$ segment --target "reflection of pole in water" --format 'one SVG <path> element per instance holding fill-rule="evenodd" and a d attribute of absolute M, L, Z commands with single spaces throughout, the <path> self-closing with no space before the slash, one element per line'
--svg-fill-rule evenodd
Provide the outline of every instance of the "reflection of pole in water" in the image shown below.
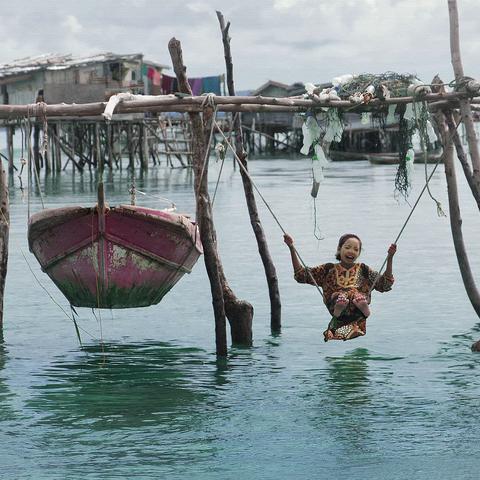
<path fill-rule="evenodd" d="M 7 401 L 15 395 L 13 394 L 5 383 L 3 375 L 1 374 L 5 367 L 8 359 L 8 352 L 3 339 L 3 334 L 4 333 L 0 332 L 0 402 L 2 406 L 0 410 L 0 422 L 11 420 L 15 417 L 15 411 L 11 404 Z"/>

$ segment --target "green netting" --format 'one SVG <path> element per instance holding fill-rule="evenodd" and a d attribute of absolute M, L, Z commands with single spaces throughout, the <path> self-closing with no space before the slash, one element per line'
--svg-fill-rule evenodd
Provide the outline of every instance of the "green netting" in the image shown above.
<path fill-rule="evenodd" d="M 375 96 L 382 98 L 382 84 L 389 90 L 391 97 L 397 97 L 406 96 L 409 85 L 416 80 L 418 80 L 416 76 L 412 74 L 401 74 L 394 72 L 386 72 L 381 74 L 374 74 L 366 73 L 354 76 L 352 80 L 340 86 L 337 94 L 343 99 L 348 99 L 352 94 L 365 92 L 368 86 L 372 85 L 375 89 Z"/>

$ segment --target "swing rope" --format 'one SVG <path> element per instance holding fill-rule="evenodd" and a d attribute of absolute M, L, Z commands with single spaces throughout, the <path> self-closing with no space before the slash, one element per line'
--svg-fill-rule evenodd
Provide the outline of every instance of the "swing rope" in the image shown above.
<path fill-rule="evenodd" d="M 393 243 L 396 244 L 400 238 L 408 223 L 421 198 L 426 190 L 429 189 L 429 183 L 435 172 L 438 166 L 443 159 L 446 153 L 447 149 L 451 144 L 454 135 L 458 128 L 461 123 L 461 118 L 457 124 L 456 123 L 455 129 L 448 138 L 447 143 L 444 147 L 442 155 L 438 158 L 430 174 L 426 179 L 425 184 L 417 198 L 398 234 Z M 388 255 L 383 262 L 369 290 L 368 295 L 370 295 L 374 288 L 388 260 Z M 437 203 L 437 210 L 439 202 L 434 199 Z"/>
<path fill-rule="evenodd" d="M 225 135 L 218 124 L 214 118 L 214 123 L 217 130 L 223 137 L 227 145 L 233 153 L 235 159 L 239 166 L 245 174 L 258 194 L 268 210 L 283 233 L 284 234 L 288 234 L 284 228 L 268 203 L 251 177 L 248 171 L 238 156 L 235 149 Z M 317 283 L 310 270 L 305 263 L 303 259 L 296 248 L 292 245 L 293 249 L 300 261 L 303 266 L 308 273 L 314 285 L 323 298 L 323 291 Z"/>
<path fill-rule="evenodd" d="M 430 174 L 426 179 L 425 184 L 417 198 L 401 228 L 393 243 L 397 244 L 413 214 L 424 193 L 429 188 L 429 183 L 441 161 L 444 157 L 448 146 L 451 144 L 454 133 L 458 128 L 461 122 L 461 118 L 456 126 L 455 130 L 450 136 L 444 148 L 443 154 L 438 158 Z M 238 156 L 235 150 L 217 123 L 214 118 L 214 124 L 217 130 L 223 137 L 227 145 L 232 152 L 237 163 L 248 178 L 268 210 L 279 227 L 284 234 L 287 233 L 277 217 L 268 203 Z M 292 245 L 293 249 L 305 270 L 309 275 L 314 285 L 319 293 L 324 297 L 322 290 L 315 280 L 310 270 L 307 266 L 296 248 Z M 388 256 L 387 256 L 380 268 L 369 290 L 369 295 L 371 294 L 388 260 Z"/>

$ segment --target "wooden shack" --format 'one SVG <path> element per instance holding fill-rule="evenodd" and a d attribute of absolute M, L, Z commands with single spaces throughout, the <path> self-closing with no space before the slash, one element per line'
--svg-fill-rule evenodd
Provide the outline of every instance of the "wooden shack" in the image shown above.
<path fill-rule="evenodd" d="M 86 57 L 75 57 L 68 55 L 47 54 L 39 56 L 20 59 L 8 64 L 0 65 L 0 85 L 1 91 L 0 104 L 28 104 L 43 100 L 49 104 L 64 103 L 87 103 L 107 100 L 112 94 L 127 91 L 138 94 L 148 94 L 155 93 L 156 86 L 160 81 L 162 73 L 169 66 L 146 60 L 141 53 L 122 55 L 109 52 Z"/>
<path fill-rule="evenodd" d="M 250 153 L 261 153 L 265 152 L 272 153 L 279 150 L 298 150 L 301 146 L 300 142 L 301 122 L 296 121 L 296 114 L 289 112 L 258 112 L 256 113 L 244 113 L 242 116 L 242 123 L 245 130 L 246 142 L 249 148 Z M 289 97 L 304 94 L 305 90 L 303 83 L 296 83 L 289 85 L 272 80 L 269 80 L 249 94 L 253 96 L 274 97 Z"/>

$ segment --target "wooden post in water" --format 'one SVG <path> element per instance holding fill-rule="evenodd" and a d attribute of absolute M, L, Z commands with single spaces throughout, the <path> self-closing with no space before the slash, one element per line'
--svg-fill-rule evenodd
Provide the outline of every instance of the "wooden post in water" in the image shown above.
<path fill-rule="evenodd" d="M 195 180 L 194 185 L 196 198 L 197 212 L 196 216 L 204 251 L 204 259 L 210 283 L 215 320 L 216 354 L 223 357 L 227 355 L 226 318 L 222 284 L 219 272 L 221 262 L 217 251 L 216 240 L 216 234 L 213 221 L 211 205 L 208 192 L 208 164 L 205 160 L 208 151 L 208 144 L 205 140 L 205 126 L 199 113 L 190 113 L 193 136 L 192 146 Z M 186 69 L 183 63 L 183 57 L 180 42 L 173 37 L 169 42 L 168 46 L 180 91 L 191 94 L 191 90 L 186 77 Z"/>
<path fill-rule="evenodd" d="M 127 129 L 126 127 L 127 135 L 127 145 L 129 160 L 129 168 L 133 174 L 134 170 L 134 163 L 133 144 L 132 125 L 130 121 L 127 121 Z"/>
<path fill-rule="evenodd" d="M 42 151 L 42 155 L 45 167 L 45 173 L 50 175 L 51 171 L 51 157 L 48 146 L 49 148 L 50 141 L 48 131 L 48 124 L 46 128 L 45 125 L 42 131 L 43 138 Z"/>
<path fill-rule="evenodd" d="M 143 144 L 143 168 L 148 171 L 149 161 L 149 146 L 148 135 L 148 131 L 146 127 L 145 121 L 144 119 L 141 123 L 141 129 Z"/>
<path fill-rule="evenodd" d="M 14 170 L 14 149 L 13 145 L 14 127 L 10 125 L 7 125 L 6 130 L 7 149 L 8 161 L 8 168 L 9 174 L 13 174 Z"/>
<path fill-rule="evenodd" d="M 244 148 L 242 127 L 240 113 L 235 118 L 233 127 L 235 132 L 236 155 L 242 166 L 240 169 L 251 225 L 255 235 L 259 252 L 263 265 L 268 285 L 271 309 L 271 319 L 270 323 L 272 332 L 279 332 L 281 328 L 281 303 L 278 285 L 278 279 L 273 261 L 271 257 L 263 228 L 258 212 L 252 183 L 248 175 L 248 167 L 247 154 Z M 220 25 L 222 36 L 226 66 L 228 92 L 231 97 L 235 95 L 233 72 L 233 65 L 231 53 L 229 32 L 230 22 L 227 25 L 221 12 L 217 11 L 217 15 Z M 228 309 L 227 310 L 227 316 L 230 320 Z M 226 308 L 230 305 L 226 301 Z M 250 331 L 251 329 L 251 318 L 250 320 Z M 252 340 L 250 337 L 250 344 Z"/>
<path fill-rule="evenodd" d="M 108 155 L 108 161 L 110 169 L 114 168 L 113 167 L 114 155 L 113 149 L 112 132 L 112 127 L 111 123 L 107 123 L 106 126 L 106 133 L 105 131 L 106 137 L 106 148 Z"/>
<path fill-rule="evenodd" d="M 62 170 L 62 151 L 60 147 L 60 138 L 62 134 L 62 124 L 61 122 L 57 122 L 54 126 L 55 138 L 54 136 L 55 152 L 55 169 L 58 173 Z"/>
<path fill-rule="evenodd" d="M 95 164 L 98 170 L 100 167 L 100 163 L 102 160 L 101 148 L 100 135 L 100 126 L 98 122 L 95 122 L 94 128 L 95 134 Z M 103 171 L 103 161 L 102 163 L 102 173 Z"/>
<path fill-rule="evenodd" d="M 9 229 L 9 200 L 8 183 L 3 165 L 3 161 L 0 158 L 0 336 L 3 336 L 4 291 L 7 273 L 8 255 Z"/>
<path fill-rule="evenodd" d="M 40 132 L 40 128 L 37 122 L 35 121 L 34 125 L 33 138 L 33 148 L 34 166 L 38 174 L 40 171 L 41 166 L 40 157 L 40 150 L 39 146 Z"/>
<path fill-rule="evenodd" d="M 462 231 L 462 220 L 460 210 L 457 184 L 453 154 L 452 132 L 449 131 L 446 125 L 444 112 L 440 112 L 436 114 L 436 123 L 441 135 L 444 151 L 443 157 L 445 168 L 445 174 L 447 182 L 450 220 L 452 235 L 458 263 L 466 291 L 472 305 L 478 316 L 480 317 L 480 293 L 477 288 L 475 282 L 470 266 Z"/>
<path fill-rule="evenodd" d="M 450 212 L 450 220 L 452 233 L 457 259 L 465 288 L 470 301 L 476 313 L 480 318 L 480 293 L 476 285 L 474 276 L 471 271 L 467 253 L 465 246 L 461 227 L 462 223 L 460 212 L 454 166 L 452 139 L 454 132 L 450 132 L 449 145 L 443 147 L 448 150 L 444 156 L 445 170 L 447 178 Z M 464 167 L 464 172 L 470 179 L 472 193 L 480 205 L 478 194 L 480 187 L 480 157 L 477 139 L 473 122 L 469 98 L 459 100 L 461 117 L 465 126 L 471 161 L 471 169 Z M 458 11 L 456 0 L 448 0 L 450 29 L 450 41 L 451 59 L 456 81 L 459 87 L 463 88 L 472 96 L 479 93 L 480 85 L 476 82 L 472 82 L 465 78 L 461 57 L 459 39 Z M 444 142 L 448 131 L 443 121 L 438 121 Z M 472 345 L 472 351 L 480 351 L 480 340 Z M 447 118 L 450 112 L 446 112 Z"/>

